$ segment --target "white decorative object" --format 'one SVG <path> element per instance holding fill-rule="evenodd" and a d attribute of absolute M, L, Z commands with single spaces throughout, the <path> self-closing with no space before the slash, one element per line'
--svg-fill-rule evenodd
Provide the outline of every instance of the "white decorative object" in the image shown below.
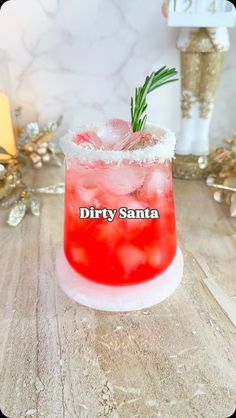
<path fill-rule="evenodd" d="M 73 270 L 66 258 L 62 249 L 58 252 L 56 267 L 59 283 L 63 291 L 71 298 L 81 304 L 94 309 L 106 311 L 121 312 L 138 310 L 148 308 L 161 302 L 173 293 L 180 283 L 183 272 L 183 257 L 180 248 L 177 248 L 177 252 L 173 261 L 165 271 L 157 277 L 142 284 L 125 286 L 109 286 L 95 283 L 84 278 Z"/>
<path fill-rule="evenodd" d="M 177 43 L 177 47 L 180 51 L 181 59 L 181 88 L 182 92 L 181 103 L 182 116 L 181 121 L 180 133 L 176 148 L 177 157 L 192 155 L 197 156 L 209 154 L 209 132 L 213 111 L 215 94 L 221 72 L 222 64 L 224 56 L 224 52 L 228 50 L 230 45 L 228 36 L 227 27 L 234 27 L 236 20 L 236 12 L 234 6 L 229 2 L 225 0 L 170 0 L 166 0 L 165 4 L 169 4 L 168 13 L 168 22 L 169 26 L 183 26 Z"/>
<path fill-rule="evenodd" d="M 227 27 L 234 27 L 236 19 L 236 12 L 233 4 L 228 1 L 224 0 L 170 0 L 169 7 L 168 22 L 169 26 L 180 27 Z"/>

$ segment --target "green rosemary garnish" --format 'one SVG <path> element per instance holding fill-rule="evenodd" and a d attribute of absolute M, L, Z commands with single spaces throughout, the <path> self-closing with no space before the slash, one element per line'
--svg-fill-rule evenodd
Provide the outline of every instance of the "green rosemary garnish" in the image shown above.
<path fill-rule="evenodd" d="M 177 78 L 173 79 L 173 77 L 177 75 L 177 72 L 175 68 L 170 69 L 165 66 L 155 72 L 152 72 L 151 75 L 147 76 L 145 82 L 142 86 L 135 89 L 135 97 L 131 99 L 131 121 L 133 132 L 135 132 L 143 130 L 145 126 L 147 118 L 146 112 L 147 106 L 147 102 L 146 98 L 148 94 L 159 87 L 168 83 L 173 82 L 177 80 Z"/>

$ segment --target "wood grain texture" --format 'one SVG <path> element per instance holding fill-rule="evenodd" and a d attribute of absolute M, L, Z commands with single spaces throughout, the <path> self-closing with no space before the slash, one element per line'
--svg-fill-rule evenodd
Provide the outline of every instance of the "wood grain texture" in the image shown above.
<path fill-rule="evenodd" d="M 2 216 L 1 231 L 0 309 L 0 406 L 7 417 L 14 418 L 30 417 L 45 418 L 225 418 L 231 415 L 236 405 L 236 354 L 234 321 L 235 315 L 236 277 L 236 259 L 232 236 L 236 226 L 235 220 L 229 218 L 224 207 L 214 202 L 210 192 L 202 182 L 175 181 L 175 190 L 179 240 L 185 259 L 185 269 L 182 283 L 173 296 L 156 307 L 133 313 L 112 314 L 94 311 L 78 305 L 66 297 L 58 287 L 55 272 L 55 256 L 62 241 L 63 215 L 63 196 L 48 196 L 42 199 L 43 209 L 41 218 L 35 218 L 29 215 L 20 227 L 13 229 L 4 224 L 5 213 Z M 35 184 L 43 186 L 62 179 L 62 173 L 54 170 L 50 173 L 38 174 L 35 179 Z"/>

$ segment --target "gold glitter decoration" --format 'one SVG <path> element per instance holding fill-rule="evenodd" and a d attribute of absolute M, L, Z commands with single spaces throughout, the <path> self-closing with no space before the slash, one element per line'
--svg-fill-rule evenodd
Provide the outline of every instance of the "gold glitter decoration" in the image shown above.
<path fill-rule="evenodd" d="M 221 71 L 224 55 L 223 51 L 214 41 L 214 32 L 210 32 L 208 29 L 200 28 L 191 31 L 190 39 L 188 45 L 182 48 L 178 48 L 181 50 L 181 68 L 182 100 L 181 105 L 183 118 L 191 118 L 191 111 L 193 103 L 199 103 L 200 118 L 208 118 L 213 106 L 213 101 Z"/>
<path fill-rule="evenodd" d="M 215 33 L 216 35 L 216 31 L 215 28 L 195 28 L 191 30 L 187 45 L 182 46 L 177 48 L 183 51 L 193 52 L 206 53 L 216 51 L 221 52 L 225 51 L 225 48 L 221 45 L 217 43 Z"/>
<path fill-rule="evenodd" d="M 55 133 L 58 129 L 62 121 L 62 116 L 55 122 L 50 122 L 46 127 L 40 127 L 37 122 L 31 122 L 22 130 L 17 131 L 19 135 L 17 143 L 18 143 L 18 153 L 20 157 L 25 157 L 28 162 L 35 168 L 42 168 L 44 164 L 54 161 L 57 165 L 61 165 L 59 160 L 56 154 L 55 146 L 52 141 L 55 137 Z"/>
<path fill-rule="evenodd" d="M 204 179 L 206 178 L 208 174 L 207 161 L 205 161 L 206 157 L 202 157 L 191 155 L 176 155 L 174 160 L 173 161 L 172 165 L 173 169 L 173 175 L 175 178 L 179 178 L 187 180 L 199 180 Z"/>
<path fill-rule="evenodd" d="M 50 186 L 39 188 L 25 188 L 19 195 L 15 200 L 11 201 L 9 206 L 8 201 L 5 201 L 2 205 L 2 207 L 12 207 L 10 211 L 8 216 L 7 223 L 11 226 L 15 226 L 19 225 L 24 218 L 27 212 L 29 212 L 35 216 L 40 216 L 41 211 L 39 202 L 34 196 L 34 194 L 48 194 L 59 195 L 64 194 L 65 188 L 64 183 L 58 183 L 58 184 Z"/>
<path fill-rule="evenodd" d="M 214 43 L 212 38 L 207 28 L 199 28 L 191 30 L 189 43 L 185 50 L 190 52 L 211 53 L 213 49 L 214 50 L 216 51 L 220 48 Z"/>
<path fill-rule="evenodd" d="M 196 98 L 189 92 L 184 91 L 182 94 L 181 102 L 181 106 L 182 116 L 185 118 L 191 118 L 191 109 L 193 104 L 197 102 Z"/>
<path fill-rule="evenodd" d="M 65 190 L 65 184 L 63 183 L 58 183 L 58 184 L 50 186 L 43 187 L 34 189 L 35 188 L 30 188 L 31 192 L 43 194 L 56 194 L 61 195 L 59 194 L 64 194 Z"/>
<path fill-rule="evenodd" d="M 217 190 L 214 193 L 214 198 L 218 203 L 224 202 L 230 206 L 230 213 L 232 217 L 236 217 L 236 130 L 232 137 L 225 139 L 226 147 L 222 147 L 218 148 L 209 154 L 208 159 L 208 170 L 209 174 L 206 181 L 207 185 Z"/>
<path fill-rule="evenodd" d="M 203 97 L 199 96 L 200 106 L 200 114 L 201 118 L 205 118 L 206 119 L 208 118 L 211 111 L 213 107 L 213 96 L 209 97 Z"/>
<path fill-rule="evenodd" d="M 17 226 L 23 219 L 25 215 L 27 206 L 26 207 L 26 203 L 22 200 L 18 200 L 20 201 L 17 201 L 12 210 L 10 211 L 7 222 L 10 226 Z"/>
<path fill-rule="evenodd" d="M 9 159 L 5 160 L 0 160 L 0 200 L 10 195 L 14 189 L 20 186 L 22 181 L 22 168 L 20 162 L 15 158 L 10 157 Z M 4 149 L 1 146 L 0 149 L 1 154 L 6 154 Z"/>
<path fill-rule="evenodd" d="M 25 185 L 22 178 L 22 173 L 26 171 L 27 167 L 32 167 L 38 169 L 42 167 L 50 162 L 54 162 L 57 166 L 61 166 L 61 161 L 59 157 L 61 150 L 54 144 L 53 140 L 62 120 L 61 116 L 56 122 L 52 122 L 41 128 L 37 122 L 28 123 L 25 128 L 21 129 L 17 127 L 14 129 L 16 137 L 17 148 L 16 155 L 10 155 L 4 148 L 0 146 L 0 153 L 8 157 L 0 161 L 0 205 L 3 209 L 12 207 L 8 216 L 7 223 L 12 226 L 17 226 L 24 218 L 27 211 L 36 216 L 40 216 L 40 204 L 34 197 L 34 193 L 59 194 L 64 193 L 64 184 L 54 185 L 36 189 L 31 188 Z"/>

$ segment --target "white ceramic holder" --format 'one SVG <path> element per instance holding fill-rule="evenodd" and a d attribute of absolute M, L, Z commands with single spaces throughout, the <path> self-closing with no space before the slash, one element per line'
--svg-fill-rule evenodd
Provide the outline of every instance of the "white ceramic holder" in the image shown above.
<path fill-rule="evenodd" d="M 59 251 L 56 262 L 57 277 L 61 288 L 70 298 L 81 304 L 94 309 L 104 311 L 123 312 L 140 310 L 146 308 L 148 308 L 161 302 L 173 293 L 181 281 L 183 270 L 183 258 L 181 249 L 178 247 L 174 260 L 166 270 L 156 278 L 140 284 L 124 286 L 110 286 L 96 283 L 85 278 L 78 274 L 70 265 L 65 257 L 63 249 Z"/>

